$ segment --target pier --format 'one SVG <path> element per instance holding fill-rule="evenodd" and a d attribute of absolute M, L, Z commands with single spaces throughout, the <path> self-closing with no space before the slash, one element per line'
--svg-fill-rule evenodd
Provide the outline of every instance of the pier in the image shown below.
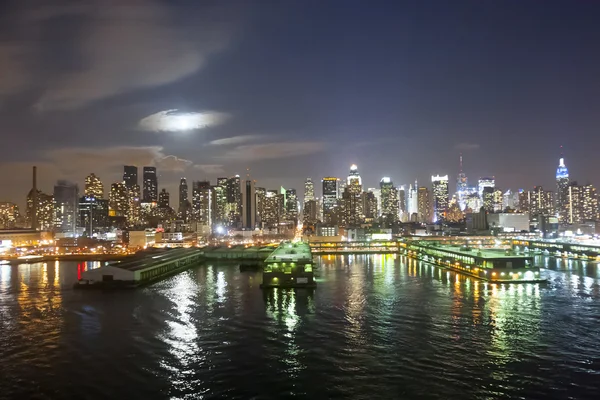
<path fill-rule="evenodd" d="M 302 242 L 290 243 L 292 242 L 284 242 L 267 257 L 264 262 L 263 279 L 262 288 L 282 287 L 285 288 L 312 288 L 316 287 L 316 283 L 314 279 L 312 254 L 310 246 L 306 243 Z"/>
<path fill-rule="evenodd" d="M 429 240 L 409 240 L 399 243 L 401 254 L 414 258 L 482 280 L 490 282 L 520 283 L 533 282 L 546 282 L 540 275 L 540 268 L 533 266 L 533 255 L 520 254 L 511 249 L 497 248 L 472 248 L 468 246 L 448 245 Z"/>
<path fill-rule="evenodd" d="M 196 248 L 190 248 L 188 249 L 173 249 L 149 253 L 143 257 L 130 261 L 112 263 L 99 268 L 83 272 L 81 278 L 76 285 L 76 288 L 132 288 L 158 280 L 167 276 L 184 270 L 198 264 L 203 258 L 203 250 Z"/>

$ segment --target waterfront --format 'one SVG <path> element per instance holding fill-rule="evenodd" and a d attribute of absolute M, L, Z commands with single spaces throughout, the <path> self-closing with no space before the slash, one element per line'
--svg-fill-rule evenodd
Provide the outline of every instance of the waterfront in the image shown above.
<path fill-rule="evenodd" d="M 64 262 L 0 267 L 0 398 L 253 398 L 279 398 L 289 395 L 313 398 L 478 398 L 563 398 L 594 399 L 600 386 L 600 273 L 597 264 L 572 260 L 538 259 L 542 266 L 547 262 L 548 284 L 495 285 L 478 281 L 414 260 L 392 255 L 322 257 L 315 275 L 319 285 L 315 291 L 277 289 L 261 292 L 261 273 L 241 273 L 232 265 L 204 265 L 139 290 L 119 292 L 74 291 L 72 287 L 82 269 L 99 266 Z"/>

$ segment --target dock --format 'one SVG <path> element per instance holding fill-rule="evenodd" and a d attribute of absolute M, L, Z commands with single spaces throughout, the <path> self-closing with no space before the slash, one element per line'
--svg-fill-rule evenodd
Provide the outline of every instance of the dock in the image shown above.
<path fill-rule="evenodd" d="M 546 282 L 540 275 L 540 269 L 533 264 L 534 259 L 532 255 L 516 253 L 513 249 L 495 248 L 491 247 L 485 248 L 473 248 L 466 245 L 448 245 L 429 240 L 408 240 L 399 244 L 401 249 L 401 254 L 414 258 L 482 280 L 490 282 L 505 283 L 515 283 Z"/>
<path fill-rule="evenodd" d="M 203 250 L 196 248 L 189 248 L 185 249 L 174 249 L 152 252 L 140 258 L 134 260 L 121 262 L 111 263 L 105 266 L 83 272 L 81 278 L 75 285 L 76 288 L 133 288 L 156 281 L 172 274 L 177 273 L 196 265 L 203 259 Z"/>
<path fill-rule="evenodd" d="M 314 279 L 312 254 L 310 246 L 306 243 L 302 242 L 290 243 L 292 242 L 283 242 L 264 260 L 263 281 L 261 288 L 271 288 L 275 287 L 288 288 L 312 288 L 316 287 L 316 283 Z"/>

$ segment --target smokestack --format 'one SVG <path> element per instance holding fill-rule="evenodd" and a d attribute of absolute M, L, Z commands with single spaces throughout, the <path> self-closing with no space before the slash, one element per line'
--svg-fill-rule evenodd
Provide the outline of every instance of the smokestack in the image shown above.
<path fill-rule="evenodd" d="M 33 180 L 32 185 L 33 183 L 32 208 L 32 214 L 31 229 L 36 230 L 37 230 L 37 208 L 38 204 L 37 181 L 37 167 L 33 165 Z"/>

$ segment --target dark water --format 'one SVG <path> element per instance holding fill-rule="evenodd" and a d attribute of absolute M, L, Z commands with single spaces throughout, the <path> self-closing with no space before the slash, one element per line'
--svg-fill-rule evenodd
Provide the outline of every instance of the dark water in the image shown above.
<path fill-rule="evenodd" d="M 260 273 L 240 273 L 234 266 L 201 266 L 141 290 L 122 292 L 75 291 L 71 288 L 80 270 L 94 265 L 67 263 L 0 266 L 0 398 L 141 398 L 295 398 L 486 399 L 600 399 L 600 272 L 596 264 L 547 260 L 549 284 L 489 285 L 412 260 L 391 256 L 322 257 L 317 288 L 314 292 L 286 290 L 260 291 Z"/>

